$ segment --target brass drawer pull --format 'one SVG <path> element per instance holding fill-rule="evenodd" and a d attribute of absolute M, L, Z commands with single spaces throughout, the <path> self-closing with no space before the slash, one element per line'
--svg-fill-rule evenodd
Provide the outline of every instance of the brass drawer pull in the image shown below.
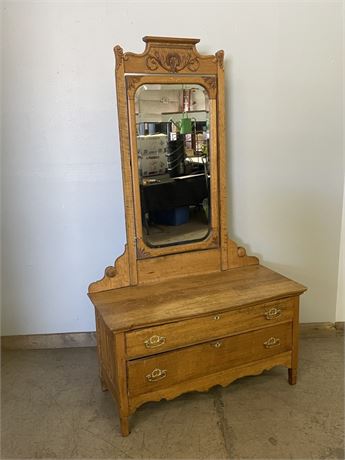
<path fill-rule="evenodd" d="M 167 371 L 156 368 L 151 373 L 151 374 L 146 375 L 146 379 L 150 382 L 153 382 L 158 381 L 164 379 L 167 375 Z"/>
<path fill-rule="evenodd" d="M 222 344 L 222 342 L 218 341 L 211 344 L 214 348 L 220 348 Z"/>
<path fill-rule="evenodd" d="M 268 310 L 265 311 L 265 316 L 267 320 L 269 320 L 277 318 L 280 316 L 281 316 L 281 309 L 274 307 L 273 307 Z"/>
<path fill-rule="evenodd" d="M 145 347 L 149 349 L 158 347 L 166 343 L 166 337 L 155 335 L 153 335 L 148 339 L 144 341 Z"/>
<path fill-rule="evenodd" d="M 272 348 L 280 345 L 280 339 L 275 337 L 271 337 L 265 342 L 264 343 L 265 348 Z"/>
<path fill-rule="evenodd" d="M 214 318 L 214 320 L 219 320 L 220 319 L 220 315 L 215 315 Z"/>

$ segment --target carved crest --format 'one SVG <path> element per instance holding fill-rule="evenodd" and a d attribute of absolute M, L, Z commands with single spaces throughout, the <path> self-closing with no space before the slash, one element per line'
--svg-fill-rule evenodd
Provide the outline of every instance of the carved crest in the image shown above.
<path fill-rule="evenodd" d="M 200 63 L 198 58 L 194 56 L 190 53 L 177 52 L 169 51 L 155 51 L 147 56 L 146 61 L 147 68 L 152 71 L 156 70 L 160 67 L 169 72 L 176 73 L 181 71 L 186 68 L 194 73 L 198 70 Z"/>
<path fill-rule="evenodd" d="M 142 40 L 147 44 L 144 52 L 139 54 L 131 52 L 124 53 L 122 48 L 118 45 L 113 49 L 116 57 L 116 70 L 123 68 L 124 73 L 132 74 L 159 73 L 168 73 L 173 74 L 182 73 L 197 73 L 207 75 L 212 75 L 217 74 L 217 69 L 222 61 L 224 53 L 220 51 L 214 55 L 200 55 L 196 48 L 196 44 L 201 40 L 193 38 L 159 37 L 145 36 Z"/>

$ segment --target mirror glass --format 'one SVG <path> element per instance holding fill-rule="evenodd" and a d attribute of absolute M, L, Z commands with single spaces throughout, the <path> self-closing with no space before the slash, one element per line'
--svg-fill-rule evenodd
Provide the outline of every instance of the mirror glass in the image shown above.
<path fill-rule="evenodd" d="M 145 243 L 151 247 L 161 247 L 200 241 L 208 237 L 211 221 L 210 198 L 210 158 L 209 99 L 206 88 L 197 84 L 144 84 L 137 89 L 135 99 L 138 164 L 140 187 L 142 231 Z"/>

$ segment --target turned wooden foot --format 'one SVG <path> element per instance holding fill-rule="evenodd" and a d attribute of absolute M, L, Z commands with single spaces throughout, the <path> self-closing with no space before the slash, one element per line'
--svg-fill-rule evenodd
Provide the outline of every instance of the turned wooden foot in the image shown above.
<path fill-rule="evenodd" d="M 129 430 L 129 417 L 127 416 L 120 416 L 120 425 L 121 435 L 125 437 L 126 436 L 128 436 L 130 431 Z"/>
<path fill-rule="evenodd" d="M 289 368 L 288 371 L 288 380 L 290 385 L 295 385 L 297 382 L 297 369 L 291 368 Z"/>

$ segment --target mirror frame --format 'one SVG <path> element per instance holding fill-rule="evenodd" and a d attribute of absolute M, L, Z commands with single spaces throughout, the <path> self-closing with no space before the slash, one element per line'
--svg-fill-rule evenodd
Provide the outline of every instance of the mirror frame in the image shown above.
<path fill-rule="evenodd" d="M 140 259 L 184 252 L 194 250 L 201 250 L 219 247 L 219 226 L 218 203 L 218 170 L 217 166 L 218 162 L 217 153 L 217 103 L 216 99 L 217 89 L 216 78 L 211 76 L 138 76 L 128 75 L 125 77 L 127 92 L 130 142 L 131 170 L 133 185 L 134 211 L 136 232 L 137 252 L 138 259 Z M 197 84 L 207 89 L 210 106 L 210 193 L 211 225 L 207 236 L 202 240 L 195 242 L 186 242 L 159 247 L 149 246 L 144 240 L 142 220 L 142 212 L 140 196 L 140 181 L 138 169 L 138 153 L 136 127 L 135 96 L 138 88 L 146 84 Z"/>
<path fill-rule="evenodd" d="M 227 220 L 224 102 L 224 69 L 223 64 L 224 52 L 220 50 L 213 55 L 201 55 L 195 48 L 200 39 L 145 36 L 143 40 L 146 44 L 144 52 L 140 54 L 129 52 L 124 53 L 120 46 L 115 46 L 116 67 L 115 71 L 119 130 L 126 224 L 127 243 L 123 255 L 118 258 L 114 266 L 106 267 L 104 279 L 92 285 L 92 289 L 109 289 L 114 286 L 120 286 L 143 284 L 157 280 L 170 279 L 183 276 L 216 272 L 228 269 L 232 264 L 233 255 L 238 260 L 237 247 L 228 240 Z M 136 120 L 133 108 L 135 89 L 145 82 L 187 81 L 201 84 L 207 88 L 209 93 L 214 95 L 212 115 L 212 154 L 216 157 L 211 166 L 213 170 L 213 179 L 211 197 L 214 212 L 211 224 L 212 230 L 206 240 L 173 246 L 152 248 L 144 243 L 142 237 L 141 210 L 138 195 L 139 184 L 137 176 L 136 140 L 133 135 Z M 137 220 L 140 211 L 140 226 Z"/>
<path fill-rule="evenodd" d="M 244 247 L 237 246 L 236 242 L 228 238 L 227 221 L 225 139 L 224 77 L 223 51 L 219 51 L 212 55 L 200 55 L 196 49 L 197 39 L 146 36 L 142 40 L 147 44 L 142 54 L 124 53 L 120 45 L 114 48 L 116 60 L 116 86 L 119 129 L 127 240 L 123 254 L 117 258 L 114 264 L 106 268 L 103 278 L 89 285 L 89 293 L 101 292 L 131 286 L 175 280 L 177 291 L 179 287 L 179 278 L 190 276 L 192 280 L 199 282 L 207 281 L 208 276 L 221 271 L 258 264 L 258 257 L 248 256 Z M 207 85 L 209 92 L 216 81 L 216 111 L 212 110 L 212 116 L 217 119 L 213 127 L 217 132 L 211 136 L 215 144 L 214 151 L 217 156 L 211 168 L 216 168 L 213 198 L 216 203 L 218 220 L 211 223 L 214 229 L 213 234 L 217 236 L 217 242 L 208 239 L 204 241 L 205 245 L 202 250 L 196 241 L 177 248 L 185 252 L 172 251 L 173 246 L 168 247 L 168 252 L 163 253 L 161 248 L 155 248 L 155 254 L 143 254 L 147 247 L 142 247 L 136 219 L 139 207 L 135 202 L 135 193 L 138 197 L 138 179 L 135 183 L 133 164 L 138 175 L 137 158 L 133 154 L 134 150 L 130 140 L 130 128 L 132 143 L 136 149 L 136 136 L 133 136 L 133 127 L 136 121 L 129 109 L 133 96 L 127 97 L 128 89 L 127 85 L 136 85 L 145 81 L 152 81 L 153 77 L 160 77 L 164 82 L 183 78 L 195 82 L 202 81 L 202 86 Z"/>

